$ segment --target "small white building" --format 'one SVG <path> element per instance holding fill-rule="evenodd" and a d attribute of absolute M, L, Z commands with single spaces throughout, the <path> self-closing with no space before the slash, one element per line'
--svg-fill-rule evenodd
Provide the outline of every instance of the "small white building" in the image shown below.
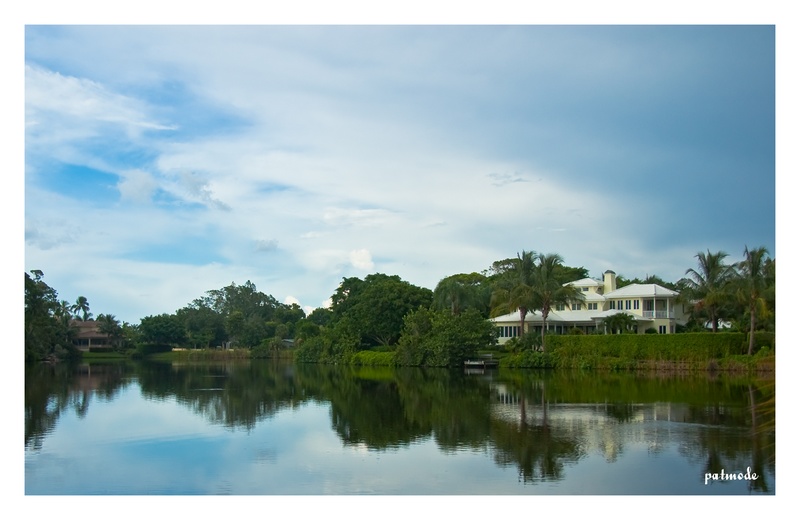
<path fill-rule="evenodd" d="M 674 333 L 676 324 L 684 324 L 688 321 L 684 305 L 677 302 L 679 293 L 656 284 L 632 284 L 616 289 L 616 274 L 610 270 L 605 272 L 603 281 L 587 278 L 565 284 L 579 288 L 583 292 L 584 300 L 551 308 L 546 325 L 549 332 L 565 333 L 571 329 L 576 328 L 586 333 L 592 333 L 603 329 L 603 320 L 610 315 L 623 312 L 633 316 L 637 323 L 637 333 L 642 334 L 651 327 L 661 334 Z M 500 344 L 520 335 L 520 311 L 518 311 L 491 319 L 498 330 L 498 340 Z M 543 325 L 541 311 L 529 311 L 525 318 L 525 331 L 540 333 Z"/>

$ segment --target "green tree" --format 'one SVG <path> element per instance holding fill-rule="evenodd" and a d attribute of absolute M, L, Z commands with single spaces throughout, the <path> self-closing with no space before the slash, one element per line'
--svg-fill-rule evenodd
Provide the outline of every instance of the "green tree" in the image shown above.
<path fill-rule="evenodd" d="M 762 246 L 754 249 L 744 248 L 744 260 L 738 263 L 738 269 L 739 275 L 737 280 L 738 288 L 737 293 L 739 298 L 746 306 L 750 320 L 748 354 L 752 356 L 754 349 L 756 323 L 757 315 L 766 313 L 767 307 L 765 297 L 768 291 L 768 275 L 767 271 L 768 259 L 768 250 Z"/>
<path fill-rule="evenodd" d="M 175 314 L 164 314 L 149 316 L 141 319 L 138 329 L 142 343 L 146 343 L 164 345 L 177 345 L 181 344 L 185 341 L 186 337 L 185 329 L 180 319 Z"/>
<path fill-rule="evenodd" d="M 496 274 L 496 288 L 492 293 L 491 299 L 492 305 L 491 316 L 497 316 L 510 313 L 518 310 L 520 315 L 520 336 L 525 335 L 525 318 L 530 310 L 534 310 L 538 303 L 533 289 L 536 252 L 523 250 L 522 253 L 518 253 L 516 259 L 511 259 L 500 263 L 496 262 L 493 266 Z"/>
<path fill-rule="evenodd" d="M 361 344 L 368 348 L 377 345 L 393 345 L 399 339 L 403 324 L 403 316 L 422 305 L 430 306 L 432 302 L 432 291 L 406 282 L 396 275 L 391 276 L 380 273 L 369 274 L 363 281 L 351 278 L 345 279 L 332 297 L 333 327 L 340 329 L 339 333 L 348 336 L 353 332 L 361 338 Z"/>
<path fill-rule="evenodd" d="M 97 316 L 96 322 L 99 332 L 107 335 L 113 347 L 118 347 L 122 334 L 122 330 L 119 322 L 113 314 L 102 314 L 102 313 Z"/>
<path fill-rule="evenodd" d="M 332 318 L 333 314 L 331 310 L 327 308 L 320 307 L 313 310 L 307 317 L 308 320 L 313 323 L 320 327 L 328 325 Z"/>
<path fill-rule="evenodd" d="M 730 299 L 730 283 L 735 273 L 733 267 L 724 263 L 724 259 L 729 255 L 721 251 L 713 254 L 708 249 L 706 253 L 698 252 L 695 256 L 698 260 L 698 269 L 688 269 L 685 274 L 689 276 L 681 280 L 681 284 L 688 292 L 687 296 L 692 300 L 692 304 L 696 313 L 707 318 L 711 322 L 713 332 L 717 332 L 720 318 L 727 303 Z"/>
<path fill-rule="evenodd" d="M 433 292 L 433 308 L 438 309 L 448 309 L 454 315 L 460 314 L 466 308 L 473 307 L 483 312 L 487 309 L 491 291 L 486 276 L 478 273 L 458 274 L 449 276 L 440 280 Z"/>
<path fill-rule="evenodd" d="M 24 285 L 25 295 L 24 325 L 25 335 L 25 361 L 47 360 L 55 360 L 80 355 L 72 343 L 72 332 L 69 326 L 69 320 L 56 315 L 62 310 L 56 290 L 43 281 L 44 272 L 38 270 L 32 270 L 30 275 L 26 272 Z"/>
<path fill-rule="evenodd" d="M 478 350 L 492 346 L 496 341 L 492 324 L 475 308 L 470 308 L 459 314 L 453 314 L 447 310 L 433 311 L 423 306 L 405 316 L 403 329 L 398 344 L 396 356 L 400 365 L 425 366 L 447 366 L 452 367 L 461 366 L 464 360 L 475 356 Z"/>
<path fill-rule="evenodd" d="M 227 338 L 223 316 L 207 305 L 204 300 L 198 299 L 191 304 L 177 311 L 176 314 L 183 324 L 186 331 L 187 339 L 190 346 L 194 348 L 202 347 L 207 348 L 222 344 Z"/>
<path fill-rule="evenodd" d="M 543 321 L 542 332 L 542 350 L 547 351 L 544 337 L 548 318 L 551 308 L 559 304 L 567 305 L 573 302 L 583 301 L 584 297 L 581 290 L 571 285 L 560 282 L 557 276 L 559 269 L 563 263 L 563 259 L 559 254 L 536 254 L 536 264 L 533 271 L 531 291 L 537 310 L 541 311 Z"/>

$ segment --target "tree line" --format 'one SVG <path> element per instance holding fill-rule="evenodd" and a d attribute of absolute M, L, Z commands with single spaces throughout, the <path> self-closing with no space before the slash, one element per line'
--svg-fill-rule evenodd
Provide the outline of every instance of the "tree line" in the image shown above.
<path fill-rule="evenodd" d="M 99 332 L 107 335 L 113 348 L 122 351 L 150 347 L 199 349 L 225 347 L 249 349 L 256 356 L 274 356 L 293 343 L 296 359 L 308 361 L 344 361 L 360 351 L 394 352 L 404 364 L 444 366 L 454 364 L 494 344 L 494 330 L 487 318 L 519 310 L 521 322 L 528 312 L 539 311 L 546 323 L 551 307 L 582 300 L 582 293 L 566 283 L 589 277 L 587 268 L 565 266 L 561 255 L 522 250 L 517 256 L 497 261 L 482 272 L 454 274 L 441 279 L 434 290 L 417 286 L 396 276 L 376 272 L 363 278 L 345 277 L 331 296 L 331 307 L 316 309 L 308 315 L 296 304 L 287 305 L 262 292 L 250 281 L 212 290 L 173 313 L 145 316 L 138 324 L 120 323 L 113 314 L 99 314 L 95 321 Z M 697 253 L 698 268 L 688 269 L 685 277 L 672 284 L 656 276 L 628 279 L 622 275 L 617 276 L 617 287 L 633 283 L 654 283 L 679 291 L 692 310 L 688 330 L 704 330 L 707 322 L 715 332 L 723 320 L 739 330 L 774 330 L 775 292 L 775 264 L 764 247 L 745 250 L 744 261 L 726 265 L 727 253 Z M 25 273 L 25 360 L 55 359 L 78 355 L 73 345 L 76 332 L 75 322 L 93 319 L 88 300 L 81 295 L 74 304 L 59 299 L 56 291 L 44 282 L 42 270 Z M 537 344 L 544 348 L 545 326 Z"/>

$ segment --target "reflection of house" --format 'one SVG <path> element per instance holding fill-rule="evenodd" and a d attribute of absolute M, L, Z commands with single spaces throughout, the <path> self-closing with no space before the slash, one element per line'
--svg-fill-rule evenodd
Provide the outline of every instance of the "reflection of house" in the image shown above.
<path fill-rule="evenodd" d="M 100 347 L 111 348 L 111 341 L 109 335 L 99 331 L 99 324 L 94 320 L 88 320 L 84 321 L 74 320 L 69 323 L 75 332 L 73 343 L 79 350 L 87 351 L 91 348 Z"/>
<path fill-rule="evenodd" d="M 636 321 L 638 333 L 643 334 L 649 327 L 660 333 L 674 333 L 676 324 L 685 324 L 686 320 L 683 305 L 676 302 L 679 293 L 655 284 L 633 284 L 617 289 L 615 272 L 609 270 L 605 272 L 603 281 L 587 278 L 567 284 L 581 289 L 585 300 L 551 308 L 547 321 L 547 327 L 550 332 L 564 333 L 571 329 L 576 328 L 586 333 L 590 333 L 603 330 L 603 320 L 609 316 L 622 312 L 631 315 Z M 498 340 L 501 344 L 519 335 L 520 321 L 519 311 L 492 318 L 498 331 Z M 541 332 L 543 322 L 541 312 L 537 311 L 529 311 L 525 319 L 525 332 Z"/>

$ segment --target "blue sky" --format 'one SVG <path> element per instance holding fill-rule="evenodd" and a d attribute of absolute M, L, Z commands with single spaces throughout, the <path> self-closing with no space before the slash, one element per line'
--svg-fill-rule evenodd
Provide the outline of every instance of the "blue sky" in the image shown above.
<path fill-rule="evenodd" d="M 773 25 L 385 26 L 176 26 L 30 25 L 24 29 L 25 172 L 24 179 L 24 269 L 40 269 L 63 300 L 87 296 L 94 314 L 109 313 L 133 324 L 146 315 L 173 312 L 213 289 L 250 280 L 263 292 L 310 309 L 323 305 L 343 278 L 383 272 L 432 289 L 443 276 L 481 270 L 524 249 L 561 254 L 568 266 L 583 266 L 596 278 L 609 268 L 629 278 L 654 274 L 673 282 L 696 264 L 696 252 L 724 250 L 737 262 L 745 247 L 765 246 L 776 256 L 776 33 Z"/>

